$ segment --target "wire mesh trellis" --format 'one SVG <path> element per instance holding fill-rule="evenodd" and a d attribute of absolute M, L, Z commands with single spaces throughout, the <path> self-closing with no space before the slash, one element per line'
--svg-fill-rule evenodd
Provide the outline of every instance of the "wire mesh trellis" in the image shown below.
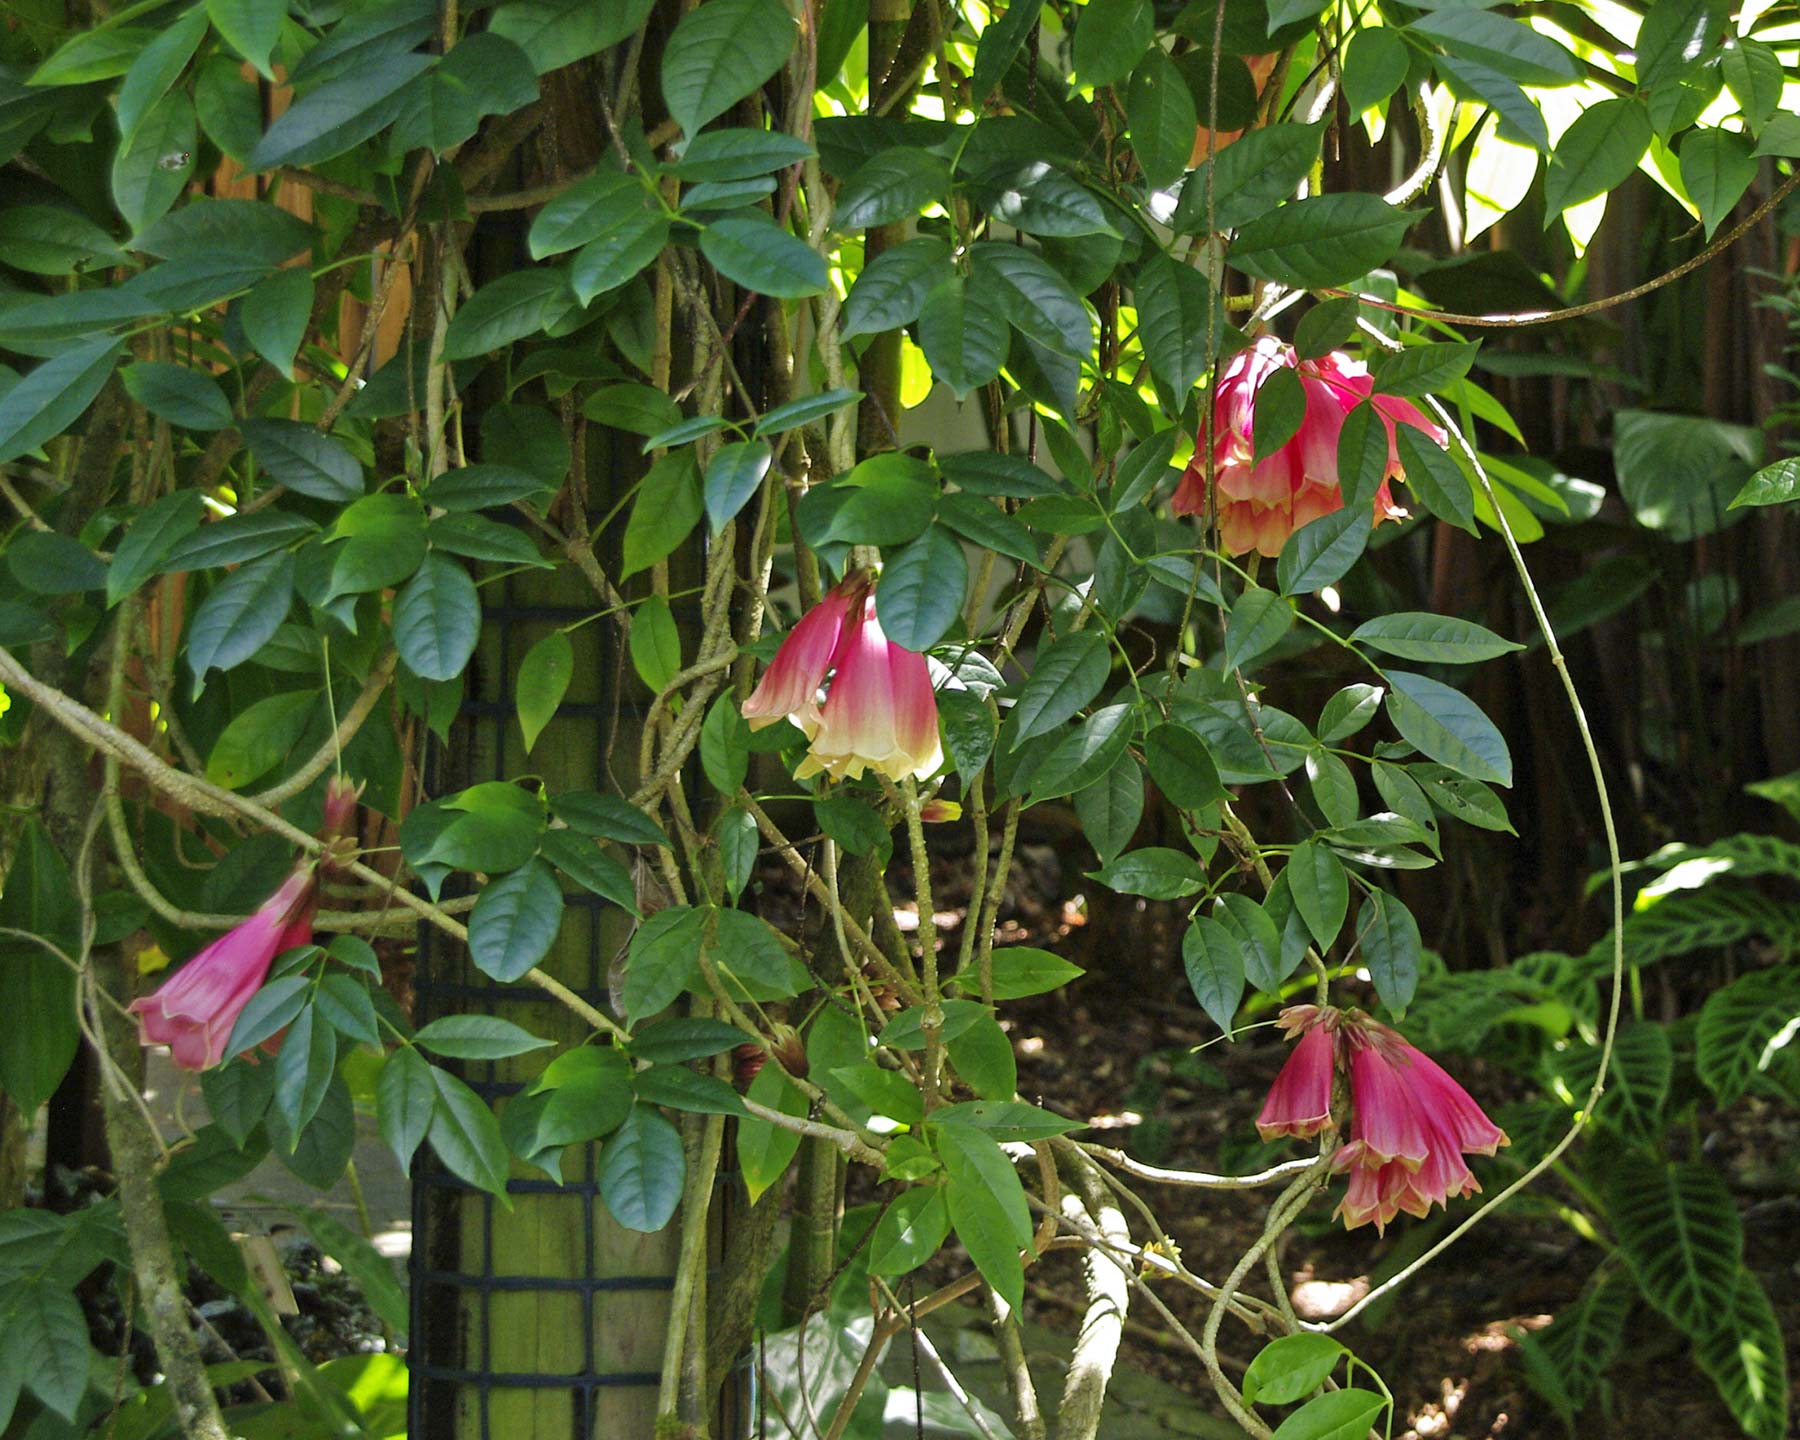
<path fill-rule="evenodd" d="M 562 1440 L 651 1434 L 674 1262 L 675 1226 L 653 1237 L 617 1227 L 599 1196 L 597 1144 L 565 1151 L 563 1185 L 517 1166 L 507 1188 L 512 1210 L 456 1178 L 425 1146 L 415 1163 L 413 1178 L 412 1345 L 409 1433 L 419 1440 Z M 606 786 L 605 759 L 611 742 L 640 719 L 637 706 L 615 700 L 621 659 L 615 629 L 601 621 L 571 631 L 577 659 L 569 694 L 527 758 L 511 698 L 520 661 L 532 643 L 551 631 L 592 617 L 592 608 L 569 603 L 584 583 L 567 570 L 505 577 L 487 586 L 483 633 L 450 747 L 435 747 L 428 777 L 433 798 L 482 780 L 537 774 L 553 793 Z M 471 967 L 465 951 L 421 927 L 415 978 L 415 1018 L 421 1023 L 451 1012 L 504 1015 L 544 1038 L 571 1042 L 585 1037 L 580 1023 L 529 986 L 495 986 Z M 544 967 L 596 1005 L 604 1005 L 608 964 L 628 935 L 628 917 L 584 891 L 566 895 L 561 933 Z M 504 1105 L 544 1062 L 542 1055 L 463 1065 L 464 1078 L 485 1101 Z"/>

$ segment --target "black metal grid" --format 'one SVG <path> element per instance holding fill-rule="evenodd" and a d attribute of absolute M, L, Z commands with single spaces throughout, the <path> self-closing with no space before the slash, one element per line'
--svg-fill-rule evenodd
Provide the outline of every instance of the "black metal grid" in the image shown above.
<path fill-rule="evenodd" d="M 467 1421 L 458 1419 L 472 1392 L 479 1440 L 501 1440 L 491 1414 L 496 1389 L 568 1392 L 571 1437 L 595 1436 L 599 1391 L 620 1387 L 657 1387 L 658 1373 L 600 1369 L 597 1359 L 596 1297 L 609 1292 L 671 1290 L 671 1275 L 596 1275 L 597 1145 L 579 1146 L 578 1172 L 561 1186 L 547 1179 L 515 1178 L 508 1181 L 508 1194 L 564 1197 L 580 1210 L 582 1249 L 563 1275 L 508 1274 L 496 1268 L 494 1230 L 507 1219 L 494 1198 L 450 1174 L 428 1145 L 421 1147 L 413 1168 L 409 1433 L 419 1440 L 439 1440 L 466 1433 Z M 497 779 L 507 779 L 505 731 L 516 713 L 507 692 L 518 661 L 519 630 L 590 618 L 592 610 L 578 606 L 521 603 L 511 577 L 488 588 L 501 592 L 484 605 L 484 633 L 491 641 L 471 668 L 453 748 L 433 746 L 426 774 L 432 799 L 476 781 L 469 756 L 491 752 Z M 581 1304 L 581 1367 L 573 1372 L 543 1373 L 498 1370 L 494 1366 L 493 1297 L 522 1292 L 572 1295 Z M 415 1019 L 421 1024 L 446 1013 L 503 1013 L 542 1000 L 527 988 L 484 983 L 431 927 L 420 925 L 415 974 Z M 605 1004 L 606 965 L 601 952 L 600 898 L 583 892 L 565 895 L 565 922 L 586 925 L 585 982 L 574 988 L 593 1005 Z M 591 723 L 596 753 L 604 753 L 617 717 L 640 711 L 634 703 L 574 702 L 559 707 L 558 723 Z M 489 1104 L 521 1088 L 497 1077 L 497 1062 L 465 1062 L 460 1068 L 466 1082 Z M 615 629 L 602 623 L 585 628 L 598 632 L 602 676 L 618 676 L 619 644 Z M 473 1248 L 466 1242 L 471 1208 L 479 1213 L 479 1271 L 457 1268 Z"/>

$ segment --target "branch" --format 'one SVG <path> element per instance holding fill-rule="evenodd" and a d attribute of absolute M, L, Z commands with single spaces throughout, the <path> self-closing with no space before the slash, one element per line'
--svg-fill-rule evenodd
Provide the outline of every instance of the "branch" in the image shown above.
<path fill-rule="evenodd" d="M 391 646 L 373 667 L 363 690 L 343 717 L 337 729 L 297 771 L 285 781 L 257 793 L 251 797 L 256 803 L 273 808 L 298 794 L 329 768 L 359 731 L 392 680 L 397 662 L 397 653 Z"/>
<path fill-rule="evenodd" d="M 1102 1409 L 1121 1341 L 1130 1288 L 1128 1271 L 1110 1252 L 1096 1247 L 1083 1256 L 1083 1274 L 1088 1303 L 1071 1360 L 1058 1413 L 1056 1440 L 1093 1440 L 1098 1435 Z M 1067 1167 L 1073 1190 L 1064 1194 L 1062 1208 L 1071 1218 L 1085 1218 L 1111 1243 L 1129 1243 L 1130 1235 L 1123 1214 L 1107 1193 L 1091 1160 L 1075 1159 Z"/>
<path fill-rule="evenodd" d="M 321 841 L 254 801 L 173 769 L 135 738 L 105 720 L 66 694 L 35 679 L 7 649 L 0 648 L 0 681 L 36 702 L 55 722 L 98 751 L 133 768 L 154 787 L 199 814 L 247 820 L 278 835 L 309 854 L 322 854 L 326 846 Z M 459 943 L 467 945 L 468 928 L 394 879 L 354 860 L 341 867 L 351 875 L 382 890 L 400 904 Z M 595 1028 L 617 1039 L 629 1038 L 618 1024 L 557 979 L 535 966 L 522 977 L 547 992 Z"/>
<path fill-rule="evenodd" d="M 1266 1170 L 1243 1176 L 1220 1175 L 1194 1171 L 1164 1169 L 1139 1162 L 1120 1151 L 1085 1142 L 1074 1141 L 1070 1143 L 1084 1154 L 1113 1166 L 1136 1179 L 1184 1187 L 1228 1191 L 1251 1189 L 1293 1178 L 1307 1170 L 1316 1162 L 1311 1158 L 1299 1159 L 1283 1163 Z"/>

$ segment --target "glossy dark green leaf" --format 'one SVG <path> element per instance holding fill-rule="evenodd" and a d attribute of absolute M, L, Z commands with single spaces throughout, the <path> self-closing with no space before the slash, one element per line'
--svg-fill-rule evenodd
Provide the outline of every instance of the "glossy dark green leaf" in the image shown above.
<path fill-rule="evenodd" d="M 1125 79 L 1153 44 L 1153 8 L 1149 0 L 1091 0 L 1081 11 L 1074 39 L 1074 64 L 1077 78 L 1082 85 L 1098 88 Z"/>
<path fill-rule="evenodd" d="M 404 1173 L 409 1171 L 413 1154 L 431 1127 L 437 1104 L 437 1091 L 431 1066 L 411 1047 L 402 1047 L 391 1054 L 383 1065 L 376 1086 L 377 1117 L 382 1137 L 396 1156 Z"/>
<path fill-rule="evenodd" d="M 167 94 L 148 111 L 129 144 L 115 152 L 111 173 L 111 188 L 115 206 L 132 230 L 141 230 L 164 214 L 188 185 L 198 130 L 193 104 L 184 92 L 177 90 Z"/>
<path fill-rule="evenodd" d="M 1507 786 L 1512 784 L 1512 761 L 1503 735 L 1472 700 L 1438 681 L 1404 671 L 1391 670 L 1386 673 L 1392 687 L 1386 700 L 1388 715 L 1403 738 L 1428 757 L 1469 778 Z"/>
<path fill-rule="evenodd" d="M 704 503 L 698 463 L 691 446 L 671 451 L 653 465 L 640 484 L 625 531 L 621 577 L 627 579 L 667 557 L 689 535 L 702 516 Z"/>
<path fill-rule="evenodd" d="M 314 279 L 304 266 L 280 269 L 260 282 L 244 297 L 240 311 L 240 322 L 252 347 L 291 380 L 294 376 L 294 359 L 309 327 L 314 294 Z"/>
<path fill-rule="evenodd" d="M 458 1178 L 498 1196 L 505 1196 L 509 1157 L 498 1122 L 486 1101 L 455 1076 L 435 1067 L 428 1067 L 438 1094 L 428 1133 L 436 1157 Z"/>
<path fill-rule="evenodd" d="M 195 680 L 194 695 L 200 694 L 210 669 L 229 670 L 249 659 L 268 642 L 286 618 L 293 594 L 294 564 L 291 555 L 278 554 L 248 563 L 226 577 L 209 593 L 190 619 L 187 633 L 188 663 Z"/>
<path fill-rule="evenodd" d="M 1365 506 L 1354 509 L 1344 508 L 1307 523 L 1289 537 L 1280 554 L 1277 568 L 1278 580 L 1283 596 L 1314 593 L 1340 580 L 1364 553 L 1374 524 L 1371 508 Z"/>
<path fill-rule="evenodd" d="M 689 907 L 670 907 L 653 914 L 635 931 L 628 951 L 620 1000 L 628 1015 L 639 1020 L 665 1009 L 688 985 L 698 969 L 698 957 L 705 912 Z"/>
<path fill-rule="evenodd" d="M 15 384 L 0 393 L 0 464 L 38 449 L 44 442 L 69 429 L 91 402 L 111 375 L 123 345 L 105 337 L 69 346 L 34 368 Z"/>
<path fill-rule="evenodd" d="M 1011 717 L 1014 747 L 1034 736 L 1050 732 L 1077 713 L 1098 695 L 1111 670 L 1111 652 L 1104 637 L 1088 630 L 1065 636 L 1037 655 L 1030 674 L 1021 687 Z"/>
<path fill-rule="evenodd" d="M 1200 272 L 1159 252 L 1148 258 L 1138 270 L 1134 291 L 1140 322 L 1140 340 L 1156 378 L 1177 398 L 1183 400 L 1219 352 L 1218 338 L 1224 322 L 1212 289 Z M 1209 343 L 1208 327 L 1215 332 Z"/>
<path fill-rule="evenodd" d="M 1431 11 L 1406 25 L 1410 34 L 1442 45 L 1451 56 L 1488 66 L 1520 84 L 1552 87 L 1574 83 L 1583 77 L 1581 62 L 1557 42 L 1537 32 L 1522 20 L 1490 10 L 1451 7 Z"/>
<path fill-rule="evenodd" d="M 840 322 L 840 334 L 843 338 L 901 328 L 917 319 L 931 289 L 952 274 L 949 243 L 935 237 L 918 236 L 877 254 L 858 276 L 844 304 Z"/>
<path fill-rule="evenodd" d="M 153 501 L 132 519 L 114 549 L 113 561 L 106 572 L 107 603 L 110 607 L 135 590 L 137 586 L 156 572 L 173 547 L 198 529 L 204 509 L 204 496 L 199 490 L 179 490 Z"/>
<path fill-rule="evenodd" d="M 461 565 L 437 555 L 428 555 L 395 597 L 392 622 L 395 644 L 407 666 L 423 680 L 449 680 L 461 675 L 473 654 L 480 633 L 481 605 L 473 581 Z"/>
<path fill-rule="evenodd" d="M 1423 949 L 1417 922 L 1403 901 L 1376 889 L 1368 894 L 1359 913 L 1357 927 L 1361 959 L 1368 969 L 1384 1005 L 1396 1015 L 1402 1014 L 1413 997 L 1419 977 Z"/>
<path fill-rule="evenodd" d="M 687 136 L 696 136 L 705 124 L 770 79 L 786 60 L 798 34 L 794 17 L 782 0 L 709 0 L 684 15 L 663 49 L 661 71 L 662 93 L 671 115 Z"/>
<path fill-rule="evenodd" d="M 1207 189 L 1210 179 L 1215 230 L 1222 232 L 1235 229 L 1265 215 L 1291 196 L 1319 156 L 1323 125 L 1303 125 L 1296 122 L 1283 122 L 1249 131 L 1195 169 L 1184 184 L 1171 224 L 1180 233 L 1203 233 L 1207 227 Z M 1388 32 L 1360 31 L 1361 35 Z"/>
<path fill-rule="evenodd" d="M 887 560 L 876 595 L 878 619 L 889 641 L 920 653 L 936 643 L 959 617 L 967 587 L 967 563 L 961 543 L 943 527 L 934 525 Z"/>
<path fill-rule="evenodd" d="M 930 151 L 897 146 L 874 155 L 845 180 L 839 192 L 833 215 L 834 226 L 841 231 L 867 229 L 913 218 L 931 204 L 942 200 L 949 190 L 950 172 L 948 162 Z"/>
<path fill-rule="evenodd" d="M 759 490 L 772 462 L 774 452 L 765 440 L 726 444 L 718 450 L 706 467 L 703 489 L 704 507 L 716 535 Z"/>
<path fill-rule="evenodd" d="M 1152 46 L 1134 68 L 1126 98 L 1126 111 L 1132 146 L 1148 185 L 1160 189 L 1183 175 L 1193 148 L 1198 119 L 1194 97 L 1178 70 L 1159 46 Z"/>
<path fill-rule="evenodd" d="M 1473 622 L 1421 612 L 1396 612 L 1369 619 L 1352 632 L 1349 638 L 1396 657 L 1425 663 L 1462 664 L 1490 659 L 1525 648 Z"/>
<path fill-rule="evenodd" d="M 1405 82 L 1411 64 L 1411 53 L 1405 43 L 1393 29 L 1385 27 L 1357 28 L 1345 52 L 1341 81 L 1345 101 L 1353 114 L 1359 114 L 1388 100 Z"/>
<path fill-rule="evenodd" d="M 567 274 L 560 269 L 545 267 L 514 271 L 484 285 L 453 317 L 444 336 L 444 358 L 452 360 L 484 355 L 542 331 L 576 304 Z"/>
<path fill-rule="evenodd" d="M 628 38 L 646 22 L 655 0 L 612 0 L 601 6 L 586 0 L 508 0 L 494 9 L 488 25 L 489 33 L 508 39 L 523 50 L 539 75 L 570 65 Z"/>
<path fill-rule="evenodd" d="M 1406 484 L 1434 515 L 1473 534 L 1477 534 L 1474 516 L 1474 494 L 1470 481 L 1455 458 L 1425 432 L 1407 424 L 1395 424 L 1394 439 Z"/>
<path fill-rule="evenodd" d="M 1341 862 L 1327 847 L 1315 840 L 1308 840 L 1295 847 L 1283 872 L 1295 907 L 1321 951 L 1333 944 L 1341 929 L 1347 912 L 1349 895 L 1348 879 Z"/>
<path fill-rule="evenodd" d="M 1238 229 L 1227 257 L 1232 265 L 1248 274 L 1298 288 L 1319 289 L 1347 284 L 1386 261 L 1396 251 L 1415 218 L 1371 194 L 1342 192 L 1292 201 Z"/>
<path fill-rule="evenodd" d="M 252 454 L 272 478 L 303 495 L 340 504 L 363 496 L 364 489 L 363 467 L 342 443 L 318 431 L 315 427 L 290 420 L 253 419 L 244 421 L 239 427 Z"/>
<path fill-rule="evenodd" d="M 549 868 L 535 860 L 484 886 L 470 915 L 468 944 L 471 960 L 482 973 L 502 982 L 518 979 L 546 958 L 559 930 L 564 905 L 562 892 Z"/>
<path fill-rule="evenodd" d="M 523 659 L 514 687 L 518 717 L 528 754 L 562 702 L 574 673 L 574 653 L 572 643 L 564 631 L 552 630 L 531 646 Z"/>
<path fill-rule="evenodd" d="M 1546 229 L 1565 209 L 1621 186 L 1642 160 L 1654 133 L 1643 103 L 1631 96 L 1605 100 L 1583 109 L 1557 142 L 1544 177 Z"/>
<path fill-rule="evenodd" d="M 424 148 L 440 154 L 472 138 L 486 115 L 509 114 L 535 102 L 539 96 L 535 69 L 525 50 L 509 39 L 491 31 L 468 34 L 458 40 L 431 70 L 407 88 L 405 103 L 396 118 L 390 143 L 397 150 Z"/>
<path fill-rule="evenodd" d="M 1227 1035 L 1231 1033 L 1236 1012 L 1242 998 L 1246 975 L 1243 950 L 1232 932 L 1218 922 L 1205 916 L 1196 916 L 1184 936 L 1182 950 L 1184 967 L 1190 987 L 1205 1012 Z"/>
<path fill-rule="evenodd" d="M 407 102 L 407 87 L 434 64 L 437 57 L 409 52 L 384 54 L 305 94 L 273 122 L 248 157 L 251 169 L 266 170 L 285 165 L 302 168 L 340 155 L 378 133 L 396 119 Z"/>
<path fill-rule="evenodd" d="M 959 400 L 995 377 L 1007 354 L 1008 322 L 999 297 L 957 274 L 939 282 L 926 296 L 918 320 L 919 340 L 934 378 L 950 386 Z"/>

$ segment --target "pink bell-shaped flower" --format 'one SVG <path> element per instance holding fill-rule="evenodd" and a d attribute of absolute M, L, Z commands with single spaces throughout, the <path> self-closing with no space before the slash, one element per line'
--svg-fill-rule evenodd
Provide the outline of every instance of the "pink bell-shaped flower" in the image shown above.
<path fill-rule="evenodd" d="M 924 780 L 943 765 L 936 699 L 924 656 L 888 641 L 878 622 L 873 593 L 866 598 L 861 620 L 846 626 L 829 692 L 812 731 L 808 754 L 794 772 L 798 780 L 823 772 L 835 779 L 861 778 L 867 767 L 897 781 L 909 775 Z"/>
<path fill-rule="evenodd" d="M 1218 488 L 1217 515 L 1221 544 L 1228 553 L 1278 555 L 1292 532 L 1343 507 L 1337 464 L 1337 446 L 1345 415 L 1374 390 L 1367 367 L 1338 350 L 1316 359 L 1301 360 L 1290 346 L 1272 337 L 1263 337 L 1229 361 L 1218 382 L 1213 423 L 1213 464 Z M 1290 440 L 1259 462 L 1253 458 L 1256 396 L 1268 378 L 1282 368 L 1296 369 L 1306 403 L 1301 424 Z M 1376 395 L 1372 401 L 1387 430 L 1390 449 L 1386 471 L 1372 505 L 1377 524 L 1406 514 L 1393 503 L 1388 481 L 1404 478 L 1394 437 L 1396 422 L 1419 428 L 1443 446 L 1448 436 L 1405 399 Z M 1207 513 L 1206 457 L 1197 452 L 1171 502 L 1176 514 Z"/>
<path fill-rule="evenodd" d="M 1311 1006 L 1294 1006 L 1283 1011 L 1278 1024 L 1291 1035 L 1298 1033 L 1300 1038 L 1277 1076 L 1256 1123 L 1264 1141 L 1283 1136 L 1304 1139 L 1316 1136 L 1330 1124 L 1332 1091 L 1335 1078 L 1337 1011 Z"/>
<path fill-rule="evenodd" d="M 870 583 L 866 571 L 854 571 L 807 611 L 782 642 L 765 673 L 741 710 L 754 731 L 790 718 L 810 735 L 818 720 L 818 695 L 831 669 L 838 664 L 850 629 L 859 624 Z"/>
<path fill-rule="evenodd" d="M 1433 1204 L 1446 1205 L 1452 1196 L 1468 1196 L 1481 1190 L 1464 1156 L 1493 1154 L 1509 1140 L 1459 1084 L 1431 1060 L 1392 1029 L 1360 1016 L 1341 1028 L 1349 1054 L 1353 1114 L 1349 1141 L 1333 1158 L 1333 1169 L 1350 1175 L 1347 1191 L 1336 1212 L 1349 1228 L 1372 1222 L 1381 1230 L 1401 1212 L 1423 1218 Z"/>
<path fill-rule="evenodd" d="M 154 993 L 134 1000 L 128 1008 L 137 1015 L 143 1044 L 169 1044 L 176 1065 L 197 1072 L 221 1063 L 230 1034 L 246 1004 L 263 983 L 276 955 L 311 941 L 311 922 L 317 899 L 317 870 L 311 861 L 301 863 L 274 894 L 251 915 L 190 959 Z"/>
<path fill-rule="evenodd" d="M 808 737 L 811 746 L 794 773 L 800 780 L 822 772 L 836 779 L 858 779 L 870 768 L 893 779 L 928 777 L 943 764 L 936 701 L 925 656 L 889 642 L 878 623 L 872 585 L 866 572 L 855 572 L 825 595 L 791 630 L 742 711 L 754 730 L 788 718 Z M 829 688 L 822 705 L 818 695 L 830 676 Z"/>

